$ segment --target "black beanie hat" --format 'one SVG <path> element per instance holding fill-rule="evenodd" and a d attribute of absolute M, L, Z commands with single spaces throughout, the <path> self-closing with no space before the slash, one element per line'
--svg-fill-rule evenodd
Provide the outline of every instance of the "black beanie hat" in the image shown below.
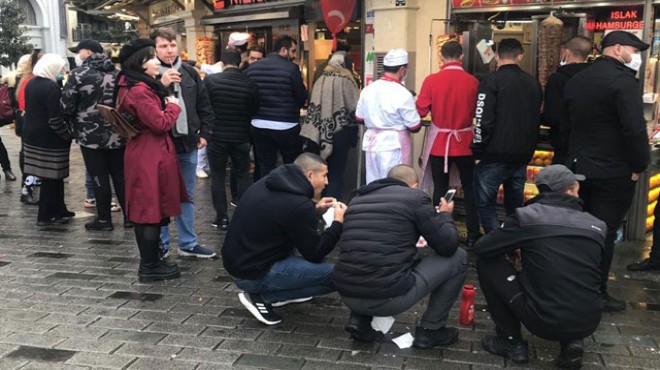
<path fill-rule="evenodd" d="M 119 56 L 120 63 L 124 63 L 130 56 L 139 50 L 146 47 L 155 47 L 155 43 L 153 40 L 146 38 L 139 38 L 130 41 L 123 45 L 120 51 Z"/>

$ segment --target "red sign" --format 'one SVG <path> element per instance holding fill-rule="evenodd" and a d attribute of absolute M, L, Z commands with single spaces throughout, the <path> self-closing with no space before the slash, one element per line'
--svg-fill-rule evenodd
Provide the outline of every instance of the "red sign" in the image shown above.
<path fill-rule="evenodd" d="M 610 12 L 609 18 L 601 20 L 599 19 L 590 19 L 585 23 L 585 28 L 590 31 L 619 30 L 627 30 L 644 29 L 644 22 L 641 16 L 641 12 L 637 10 L 615 10 Z"/>
<path fill-rule="evenodd" d="M 332 34 L 333 38 L 333 52 L 336 48 L 336 34 L 342 31 L 351 19 L 354 11 L 356 0 L 322 0 L 321 4 L 325 22 L 328 29 Z"/>

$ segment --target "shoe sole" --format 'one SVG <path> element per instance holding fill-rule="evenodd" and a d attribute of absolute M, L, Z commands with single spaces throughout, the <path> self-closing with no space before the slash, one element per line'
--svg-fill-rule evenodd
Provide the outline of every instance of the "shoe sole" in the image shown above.
<path fill-rule="evenodd" d="M 519 360 L 512 358 L 512 355 L 510 351 L 499 352 L 488 346 L 482 341 L 482 347 L 488 352 L 492 354 L 504 357 L 515 363 L 520 364 L 524 364 L 529 362 L 529 358 L 521 360 Z"/>
<path fill-rule="evenodd" d="M 281 307 L 285 306 L 289 304 L 293 304 L 307 302 L 313 299 L 313 297 L 305 297 L 303 298 L 295 299 L 291 300 L 273 303 L 270 305 L 273 307 Z"/>
<path fill-rule="evenodd" d="M 84 226 L 87 231 L 112 231 L 115 229 L 112 227 L 96 228 Z"/>
<path fill-rule="evenodd" d="M 205 255 L 188 252 L 181 250 L 179 250 L 178 253 L 179 256 L 186 257 L 194 257 L 202 259 L 209 259 L 214 257 L 218 254 L 214 253 L 213 253 L 209 255 Z"/>
<path fill-rule="evenodd" d="M 276 325 L 282 322 L 281 320 L 277 321 L 270 321 L 264 318 L 256 307 L 245 297 L 245 293 L 241 293 L 237 296 L 239 296 L 239 300 L 244 307 L 259 321 L 267 325 Z"/>
<path fill-rule="evenodd" d="M 139 276 L 139 282 L 151 282 L 165 280 L 175 279 L 180 277 L 180 272 L 175 273 L 177 274 L 161 275 L 160 275 Z"/>

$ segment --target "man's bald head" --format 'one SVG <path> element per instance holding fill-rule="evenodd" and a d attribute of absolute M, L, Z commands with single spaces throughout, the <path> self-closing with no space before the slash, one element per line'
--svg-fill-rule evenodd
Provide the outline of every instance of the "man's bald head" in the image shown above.
<path fill-rule="evenodd" d="M 416 171 L 410 166 L 404 164 L 400 164 L 393 167 L 388 173 L 387 177 L 401 181 L 406 183 L 408 186 L 413 188 L 417 186 L 418 182 L 418 177 Z"/>

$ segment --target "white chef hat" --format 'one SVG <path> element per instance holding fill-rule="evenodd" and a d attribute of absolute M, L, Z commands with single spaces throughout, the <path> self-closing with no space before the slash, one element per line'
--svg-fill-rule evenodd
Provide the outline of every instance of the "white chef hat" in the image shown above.
<path fill-rule="evenodd" d="M 383 60 L 383 65 L 389 67 L 395 67 L 409 64 L 408 63 L 408 54 L 406 50 L 399 48 L 397 49 L 392 49 L 388 51 Z"/>
<path fill-rule="evenodd" d="M 242 46 L 246 44 L 250 38 L 250 34 L 248 33 L 239 32 L 235 32 L 230 34 L 228 42 L 228 46 L 237 47 Z"/>

